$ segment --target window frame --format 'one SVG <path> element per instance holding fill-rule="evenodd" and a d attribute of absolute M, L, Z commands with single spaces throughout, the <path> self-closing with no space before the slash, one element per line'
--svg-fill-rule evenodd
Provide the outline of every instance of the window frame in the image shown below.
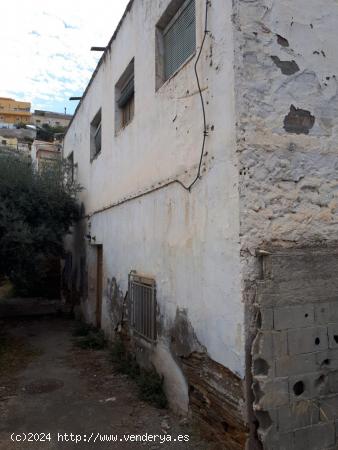
<path fill-rule="evenodd" d="M 156 344 L 158 338 L 157 315 L 158 310 L 156 282 L 154 278 L 140 274 L 135 271 L 130 271 L 128 278 L 128 291 L 129 307 L 128 309 L 129 323 L 134 335 L 151 344 Z"/>
<path fill-rule="evenodd" d="M 119 134 L 123 130 L 133 121 L 135 114 L 135 68 L 134 57 L 128 65 L 121 76 L 118 81 L 115 85 L 115 135 Z"/>
<path fill-rule="evenodd" d="M 99 108 L 99 109 L 92 120 L 90 124 L 90 160 L 91 162 L 98 157 L 102 150 L 102 108 Z M 96 138 L 100 132 L 100 147 L 98 150 L 97 146 L 97 142 Z"/>
<path fill-rule="evenodd" d="M 196 0 L 172 0 L 156 25 L 156 43 L 155 47 L 156 51 L 155 58 L 156 75 L 155 86 L 156 91 L 163 85 L 176 75 L 196 54 L 197 30 Z M 166 58 L 165 37 L 189 6 L 193 3 L 194 12 L 193 37 L 193 48 L 191 52 L 186 54 L 184 59 L 168 74 L 166 67 L 167 65 Z"/>

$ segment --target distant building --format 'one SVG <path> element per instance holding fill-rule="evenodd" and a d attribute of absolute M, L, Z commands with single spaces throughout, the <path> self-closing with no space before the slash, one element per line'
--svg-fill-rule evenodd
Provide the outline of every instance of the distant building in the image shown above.
<path fill-rule="evenodd" d="M 29 102 L 16 101 L 16 100 L 9 98 L 0 97 L 0 128 L 12 128 L 16 125 L 20 123 L 27 124 L 31 123 L 31 113 L 30 111 L 31 107 L 31 103 Z"/>
<path fill-rule="evenodd" d="M 18 142 L 17 146 L 17 150 L 20 152 L 28 154 L 30 156 L 31 149 L 31 145 L 28 143 L 22 142 Z"/>
<path fill-rule="evenodd" d="M 61 151 L 61 145 L 57 143 L 54 143 L 37 140 L 34 140 L 31 149 L 31 156 L 32 160 L 35 165 L 37 170 L 41 169 L 42 166 L 48 164 L 52 163 L 60 159 Z"/>
<path fill-rule="evenodd" d="M 5 137 L 0 135 L 0 146 L 3 147 L 7 147 L 15 149 L 19 148 L 18 147 L 18 141 L 16 137 Z"/>
<path fill-rule="evenodd" d="M 1 128 L 0 134 L 5 138 L 17 138 L 18 142 L 32 143 L 36 137 L 37 132 L 33 129 L 23 128 L 16 129 L 18 128 Z"/>
<path fill-rule="evenodd" d="M 72 118 L 72 115 L 53 112 L 40 110 L 35 110 L 32 117 L 32 123 L 37 126 L 41 126 L 48 125 L 54 127 L 60 126 L 63 127 L 67 127 L 69 123 Z"/>

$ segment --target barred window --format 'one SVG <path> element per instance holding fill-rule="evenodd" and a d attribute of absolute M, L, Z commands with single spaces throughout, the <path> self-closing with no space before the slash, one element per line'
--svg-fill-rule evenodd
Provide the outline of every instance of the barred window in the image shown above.
<path fill-rule="evenodd" d="M 139 275 L 132 271 L 129 276 L 129 289 L 130 311 L 130 324 L 134 332 L 150 342 L 155 342 L 157 338 L 156 317 L 157 308 L 156 295 L 156 285 L 153 279 Z"/>

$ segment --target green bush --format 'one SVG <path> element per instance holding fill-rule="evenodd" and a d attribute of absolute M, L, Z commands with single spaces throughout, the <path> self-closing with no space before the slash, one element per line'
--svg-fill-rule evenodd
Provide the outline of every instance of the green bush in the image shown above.
<path fill-rule="evenodd" d="M 0 151 L 0 276 L 7 277 L 13 284 L 18 295 L 45 295 L 48 288 L 50 277 L 54 273 L 60 258 L 63 254 L 63 237 L 69 232 L 71 225 L 79 218 L 79 210 L 76 200 L 76 194 L 81 188 L 67 176 L 69 169 L 67 165 L 57 161 L 53 163 L 44 165 L 39 172 L 35 170 L 30 159 L 26 156 L 13 151 Z"/>
<path fill-rule="evenodd" d="M 75 337 L 81 337 L 88 336 L 89 333 L 94 330 L 94 327 L 91 325 L 81 321 L 77 322 L 72 334 Z"/>
<path fill-rule="evenodd" d="M 82 349 L 99 350 L 101 350 L 105 348 L 107 344 L 104 334 L 102 330 L 98 330 L 94 329 L 90 331 L 86 335 L 79 337 L 76 342 L 76 345 Z"/>

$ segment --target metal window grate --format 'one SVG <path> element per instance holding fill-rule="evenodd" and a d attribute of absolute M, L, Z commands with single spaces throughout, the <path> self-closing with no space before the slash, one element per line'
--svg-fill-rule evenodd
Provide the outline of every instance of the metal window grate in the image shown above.
<path fill-rule="evenodd" d="M 183 64 L 188 57 L 194 53 L 196 45 L 196 35 L 195 4 L 195 0 L 190 0 L 184 4 L 180 11 L 169 24 L 163 33 L 164 53 L 165 79 L 167 79 Z"/>
<path fill-rule="evenodd" d="M 157 304 L 156 301 L 156 287 L 155 280 L 150 278 L 138 275 L 132 271 L 129 276 L 129 290 L 130 310 L 131 314 L 130 321 L 131 326 L 135 332 L 147 340 L 155 342 L 157 338 L 156 317 Z"/>

